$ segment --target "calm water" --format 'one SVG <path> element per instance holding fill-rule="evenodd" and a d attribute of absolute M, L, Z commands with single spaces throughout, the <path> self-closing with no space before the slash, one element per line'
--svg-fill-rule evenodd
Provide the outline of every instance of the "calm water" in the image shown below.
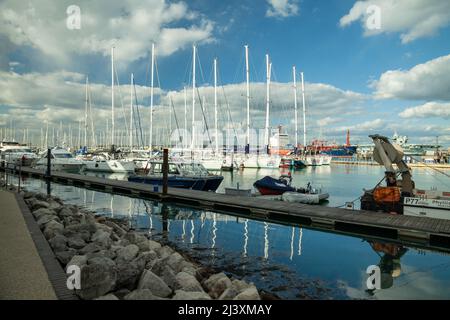
<path fill-rule="evenodd" d="M 260 288 L 288 299 L 308 298 L 339 299 L 410 299 L 414 298 L 433 299 L 450 299 L 450 256 L 443 253 L 420 250 L 405 246 L 369 242 L 363 239 L 310 230 L 293 226 L 287 226 L 240 218 L 233 216 L 172 205 L 163 205 L 148 201 L 61 185 L 53 184 L 51 193 L 70 203 L 79 204 L 105 215 L 128 218 L 131 225 L 148 233 L 154 238 L 168 241 L 180 250 L 188 252 L 203 263 L 254 282 Z M 330 193 L 329 206 L 339 206 L 360 196 L 363 188 L 373 187 L 383 176 L 382 168 L 374 167 L 334 165 L 329 167 L 309 168 L 293 173 L 293 184 L 303 186 L 309 181 Z M 236 173 L 224 173 L 225 179 L 219 192 L 226 186 L 239 184 L 243 188 L 250 188 L 255 180 L 265 175 L 280 175 L 278 170 L 247 170 Z M 429 170 L 415 169 L 413 173 L 417 187 L 428 189 L 432 187 L 449 190 L 450 179 Z M 383 272 L 382 290 L 377 290 L 370 295 L 366 290 L 366 270 L 369 265 L 380 265 Z M 28 179 L 22 183 L 29 189 L 45 192 L 46 186 L 42 180 Z M 168 234 L 162 234 L 163 225 L 162 212 L 168 215 Z M 111 178 L 123 179 L 116 175 Z"/>

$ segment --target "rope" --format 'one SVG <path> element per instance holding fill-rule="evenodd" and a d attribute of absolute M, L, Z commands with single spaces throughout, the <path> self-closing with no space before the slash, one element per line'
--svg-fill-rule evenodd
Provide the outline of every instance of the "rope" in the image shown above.
<path fill-rule="evenodd" d="M 433 167 L 422 161 L 421 160 L 411 156 L 411 158 L 423 164 L 428 168 L 436 171 L 444 175 L 449 178 L 450 178 L 450 175 L 438 169 Z"/>

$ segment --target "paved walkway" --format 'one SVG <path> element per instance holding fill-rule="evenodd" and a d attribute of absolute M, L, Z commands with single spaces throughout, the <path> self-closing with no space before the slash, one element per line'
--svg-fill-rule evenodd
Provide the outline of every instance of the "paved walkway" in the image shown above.
<path fill-rule="evenodd" d="M 14 194 L 6 191 L 0 191 L 0 299 L 56 299 L 56 295 L 35 245 L 32 239 Z"/>

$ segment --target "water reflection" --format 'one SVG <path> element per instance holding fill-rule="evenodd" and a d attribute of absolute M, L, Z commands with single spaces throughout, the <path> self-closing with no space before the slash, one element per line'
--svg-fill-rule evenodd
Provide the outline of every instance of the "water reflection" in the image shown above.
<path fill-rule="evenodd" d="M 381 273 L 380 278 L 380 285 L 381 289 L 388 289 L 392 287 L 394 283 L 394 279 L 399 277 L 402 271 L 401 266 L 400 260 L 403 255 L 408 251 L 408 249 L 400 245 L 389 243 L 385 243 L 374 241 L 369 241 L 370 245 L 380 258 L 379 264 L 377 264 L 380 269 Z M 374 294 L 375 289 L 367 290 L 370 294 Z"/>

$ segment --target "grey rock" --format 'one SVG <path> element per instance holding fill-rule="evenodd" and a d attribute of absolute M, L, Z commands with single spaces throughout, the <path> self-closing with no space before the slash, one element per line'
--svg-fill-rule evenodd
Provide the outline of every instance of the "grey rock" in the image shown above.
<path fill-rule="evenodd" d="M 104 224 L 112 228 L 113 228 L 114 232 L 120 237 L 123 237 L 126 233 L 126 231 L 118 225 L 115 223 L 111 221 L 105 221 L 105 223 Z"/>
<path fill-rule="evenodd" d="M 103 256 L 98 256 L 96 257 L 88 258 L 87 264 L 89 265 L 94 264 L 100 264 L 105 265 L 111 268 L 116 268 L 116 264 L 113 260 Z"/>
<path fill-rule="evenodd" d="M 79 250 L 80 253 L 84 255 L 90 253 L 98 252 L 102 250 L 103 248 L 97 244 L 95 243 L 90 243 L 86 245 L 86 246 Z"/>
<path fill-rule="evenodd" d="M 114 259 L 116 258 L 116 254 L 113 251 L 104 249 L 104 250 L 97 251 L 88 253 L 86 255 L 88 258 L 89 259 L 97 257 L 105 257 L 110 259 Z"/>
<path fill-rule="evenodd" d="M 46 239 L 48 240 L 52 238 L 58 234 L 60 234 L 63 232 L 64 228 L 64 226 L 60 223 L 56 221 L 52 220 L 45 225 L 45 228 L 43 233 Z"/>
<path fill-rule="evenodd" d="M 152 272 L 148 270 L 144 270 L 140 279 L 138 285 L 137 289 L 148 289 L 151 291 L 153 295 L 164 298 L 169 296 L 172 292 L 172 291 L 162 279 Z"/>
<path fill-rule="evenodd" d="M 118 297 L 111 293 L 97 298 L 95 299 L 93 300 L 119 300 Z"/>
<path fill-rule="evenodd" d="M 57 216 L 53 215 L 42 215 L 37 221 L 38 226 L 42 229 L 44 229 L 46 224 L 53 220 L 59 222 L 59 220 Z"/>
<path fill-rule="evenodd" d="M 77 253 L 77 252 L 75 249 L 69 248 L 65 251 L 60 251 L 55 253 L 55 255 L 57 259 L 61 264 L 65 266 Z"/>
<path fill-rule="evenodd" d="M 110 233 L 102 229 L 99 229 L 92 235 L 91 240 L 96 243 L 97 243 L 103 247 L 108 248 L 111 246 L 112 241 L 110 237 Z"/>
<path fill-rule="evenodd" d="M 129 241 L 130 243 L 135 244 L 145 241 L 149 240 L 143 235 L 133 231 L 132 231 L 130 232 L 129 232 L 123 237 L 124 239 Z"/>
<path fill-rule="evenodd" d="M 180 271 L 190 274 L 195 277 L 197 276 L 197 268 L 196 268 L 193 266 L 187 266 L 185 267 Z"/>
<path fill-rule="evenodd" d="M 207 294 L 204 292 L 188 292 L 181 290 L 176 290 L 172 300 L 211 300 L 211 297 Z"/>
<path fill-rule="evenodd" d="M 48 241 L 53 250 L 53 251 L 57 252 L 62 251 L 66 251 L 67 249 L 67 238 L 62 235 L 58 235 L 60 234 L 57 235 Z"/>
<path fill-rule="evenodd" d="M 133 262 L 129 262 L 119 263 L 117 266 L 118 277 L 117 278 L 117 287 L 130 289 L 131 290 L 135 288 L 136 284 L 139 279 L 141 275 L 143 270 L 138 266 L 136 262 L 132 261 Z"/>
<path fill-rule="evenodd" d="M 162 298 L 154 295 L 151 290 L 147 289 L 137 289 L 128 294 L 123 298 L 126 300 L 167 300 Z"/>
<path fill-rule="evenodd" d="M 231 287 L 232 285 L 231 280 L 223 273 L 219 273 L 211 276 L 204 282 L 205 287 L 207 288 L 209 292 L 208 293 L 214 298 L 219 298 L 226 289 Z"/>
<path fill-rule="evenodd" d="M 113 228 L 106 225 L 102 223 L 95 222 L 95 227 L 96 225 L 97 230 L 101 230 L 108 233 L 109 234 L 113 232 Z"/>
<path fill-rule="evenodd" d="M 114 290 L 114 295 L 118 297 L 118 298 L 122 300 L 127 295 L 131 292 L 130 290 L 123 288 L 115 291 Z"/>
<path fill-rule="evenodd" d="M 67 245 L 72 248 L 77 249 L 81 249 L 85 247 L 86 246 L 86 242 L 79 236 L 75 236 L 67 238 Z"/>
<path fill-rule="evenodd" d="M 31 211 L 33 211 L 37 210 L 41 208 L 49 208 L 49 204 L 47 202 L 39 200 L 35 200 L 37 201 L 34 201 L 31 207 Z"/>
<path fill-rule="evenodd" d="M 84 265 L 86 265 L 88 260 L 87 256 L 83 255 L 74 255 L 71 259 L 67 264 L 66 267 L 66 271 L 68 266 L 73 265 L 77 266 L 81 269 Z"/>
<path fill-rule="evenodd" d="M 218 299 L 221 300 L 231 300 L 235 298 L 239 293 L 235 288 L 231 287 L 229 288 L 228 288 L 222 293 Z"/>
<path fill-rule="evenodd" d="M 74 216 L 74 212 L 69 208 L 65 206 L 61 207 L 58 213 L 58 216 L 61 217 L 61 218 Z"/>
<path fill-rule="evenodd" d="M 53 199 L 50 199 L 48 200 L 49 208 L 55 210 L 59 210 L 62 206 L 61 204 Z"/>
<path fill-rule="evenodd" d="M 47 216 L 56 215 L 56 212 L 48 208 L 40 208 L 32 213 L 36 220 L 39 220 L 42 216 L 49 215 Z"/>
<path fill-rule="evenodd" d="M 169 266 L 162 271 L 161 277 L 163 280 L 170 288 L 175 289 L 177 284 L 176 274 Z"/>
<path fill-rule="evenodd" d="M 156 252 L 156 248 L 157 249 L 161 248 L 161 244 L 157 242 L 152 240 L 148 240 L 149 246 L 151 251 L 152 250 Z"/>
<path fill-rule="evenodd" d="M 95 260 L 94 259 L 90 261 L 90 264 L 84 265 L 81 270 L 81 290 L 77 290 L 76 293 L 83 299 L 91 299 L 99 297 L 104 295 L 111 291 L 115 287 L 117 276 L 117 272 L 114 266 L 110 263 L 105 263 L 105 261 Z"/>
<path fill-rule="evenodd" d="M 144 252 L 139 254 L 138 257 L 133 260 L 138 266 L 142 273 L 148 263 L 156 258 L 158 256 L 152 251 L 147 251 L 149 252 Z"/>
<path fill-rule="evenodd" d="M 132 244 L 129 245 L 117 251 L 117 260 L 130 261 L 134 259 L 137 255 L 139 251 L 139 249 L 136 245 Z"/>
<path fill-rule="evenodd" d="M 190 292 L 192 291 L 197 292 L 204 292 L 204 291 L 201 285 L 194 276 L 184 272 L 179 272 L 176 276 L 175 290 L 176 289 L 182 289 L 183 291 Z"/>
<path fill-rule="evenodd" d="M 161 276 L 163 271 L 166 267 L 166 265 L 164 261 L 164 259 L 155 259 L 157 260 L 153 260 L 147 263 L 146 268 L 147 269 L 151 270 L 154 273 L 160 276 Z"/>
<path fill-rule="evenodd" d="M 139 251 L 142 252 L 150 251 L 151 250 L 149 244 L 148 240 L 147 240 L 140 242 L 136 244 L 139 248 Z"/>
<path fill-rule="evenodd" d="M 158 255 L 159 257 L 163 259 L 170 256 L 174 251 L 173 249 L 167 246 L 163 246 L 163 247 L 158 248 L 154 250 Z"/>
<path fill-rule="evenodd" d="M 253 286 L 254 286 L 251 282 L 250 284 L 246 282 L 241 280 L 236 279 L 232 281 L 232 286 L 236 291 L 241 292 Z"/>
<path fill-rule="evenodd" d="M 233 300 L 260 300 L 260 297 L 256 287 L 253 286 L 246 289 L 237 295 Z"/>
<path fill-rule="evenodd" d="M 88 232 L 92 235 L 93 234 L 97 231 L 95 224 L 87 223 L 81 223 L 77 224 L 74 224 L 66 227 L 64 231 L 66 233 L 73 233 Z"/>
<path fill-rule="evenodd" d="M 170 267 L 177 273 L 181 271 L 183 267 L 183 262 L 185 262 L 184 258 L 177 252 L 175 252 L 170 255 L 170 256 L 166 258 L 165 263 Z"/>

